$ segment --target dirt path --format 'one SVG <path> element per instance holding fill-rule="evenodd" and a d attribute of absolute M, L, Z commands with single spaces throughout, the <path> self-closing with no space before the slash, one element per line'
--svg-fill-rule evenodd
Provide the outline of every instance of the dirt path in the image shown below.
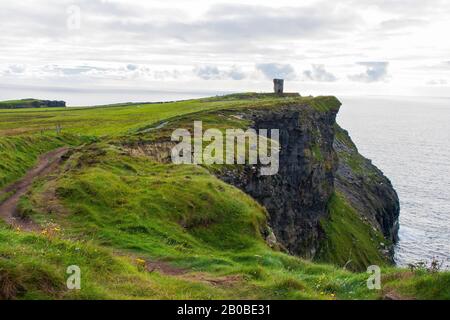
<path fill-rule="evenodd" d="M 6 194 L 10 194 L 0 205 L 0 218 L 4 220 L 9 224 L 22 230 L 26 230 L 30 231 L 39 229 L 39 227 L 29 219 L 23 219 L 17 216 L 17 207 L 20 197 L 24 195 L 29 189 L 35 179 L 46 175 L 55 170 L 58 166 L 63 155 L 66 154 L 69 149 L 68 147 L 61 147 L 63 148 L 56 149 L 39 157 L 38 164 L 33 169 L 29 170 L 23 178 L 0 191 L 0 197 Z"/>
<path fill-rule="evenodd" d="M 146 261 L 145 265 L 146 269 L 149 273 L 156 271 L 160 273 L 165 275 L 174 276 L 184 280 L 207 283 L 216 286 L 228 286 L 236 284 L 242 281 L 242 276 L 238 275 L 221 276 L 217 276 L 211 275 L 207 273 L 202 272 L 190 273 L 190 271 L 185 269 L 175 267 L 163 261 Z"/>

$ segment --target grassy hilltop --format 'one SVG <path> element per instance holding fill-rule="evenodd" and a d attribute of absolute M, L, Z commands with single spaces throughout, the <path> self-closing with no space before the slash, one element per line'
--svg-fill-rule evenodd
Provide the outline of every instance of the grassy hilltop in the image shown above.
<path fill-rule="evenodd" d="M 279 97 L 270 95 L 242 94 L 179 102 L 88 108 L 0 110 L 0 190 L 23 175 L 34 165 L 41 154 L 62 146 L 71 146 L 62 165 L 48 176 L 35 182 L 29 193 L 20 200 L 19 210 L 22 216 L 34 221 L 41 228 L 33 232 L 25 232 L 0 221 L 0 299 L 221 299 L 379 299 L 386 296 L 426 299 L 450 299 L 450 273 L 431 273 L 425 269 L 409 270 L 382 265 L 382 290 L 367 290 L 366 283 L 368 273 L 343 270 L 339 257 L 333 257 L 331 252 L 323 255 L 321 263 L 300 259 L 268 245 L 262 235 L 268 232 L 266 210 L 247 194 L 215 177 L 207 167 L 161 163 L 143 155 L 131 155 L 124 147 L 131 141 L 152 140 L 168 134 L 173 126 L 190 123 L 195 117 L 204 120 L 207 126 L 223 127 L 243 125 L 242 120 L 227 116 L 227 111 L 245 108 L 270 108 L 290 104 L 307 104 L 319 112 L 338 109 L 339 103 L 335 97 Z M 333 246 L 346 242 L 345 225 L 357 226 L 354 233 L 371 255 L 371 244 L 366 244 L 366 235 L 339 194 L 330 201 L 330 209 L 338 223 L 327 225 L 332 235 Z M 77 264 L 82 269 L 82 290 L 66 290 L 66 267 Z M 58 135 L 54 127 L 60 123 L 63 131 Z M 160 130 L 147 130 L 166 123 Z M 0 193 L 0 201 L 8 196 Z"/>
<path fill-rule="evenodd" d="M 58 107 L 61 108 L 65 107 L 65 102 L 63 101 L 57 101 L 43 100 L 28 98 L 30 99 L 12 100 L 4 101 L 0 101 L 0 109 L 16 109 L 39 108 L 54 108 Z"/>

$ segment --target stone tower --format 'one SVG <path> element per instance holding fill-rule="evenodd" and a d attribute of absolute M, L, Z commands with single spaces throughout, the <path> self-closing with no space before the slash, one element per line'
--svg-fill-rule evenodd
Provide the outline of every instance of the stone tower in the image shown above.
<path fill-rule="evenodd" d="M 284 86 L 284 79 L 273 79 L 274 85 L 274 92 L 277 94 L 283 94 Z"/>

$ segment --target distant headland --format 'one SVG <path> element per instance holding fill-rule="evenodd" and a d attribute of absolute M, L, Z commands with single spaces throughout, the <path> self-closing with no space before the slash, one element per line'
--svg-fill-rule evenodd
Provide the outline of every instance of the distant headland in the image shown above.
<path fill-rule="evenodd" d="M 66 107 L 66 102 L 64 101 L 49 100 L 29 99 L 23 99 L 19 100 L 16 100 L 0 101 L 0 109 L 11 109 L 32 108 L 47 108 Z"/>

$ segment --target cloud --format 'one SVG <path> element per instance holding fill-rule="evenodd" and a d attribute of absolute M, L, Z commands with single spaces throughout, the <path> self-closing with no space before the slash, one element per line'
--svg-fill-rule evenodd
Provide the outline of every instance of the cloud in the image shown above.
<path fill-rule="evenodd" d="M 261 72 L 262 72 L 265 77 L 270 79 L 277 78 L 282 78 L 288 80 L 293 80 L 296 78 L 296 74 L 294 68 L 289 64 L 267 63 L 263 63 L 265 64 L 258 64 L 256 65 L 256 69 Z"/>
<path fill-rule="evenodd" d="M 429 0 L 425 1 L 421 0 L 351 0 L 350 2 L 353 7 L 376 8 L 385 12 L 391 13 L 402 14 L 415 15 L 422 16 L 430 14 L 444 10 L 449 8 L 448 1 L 444 0 Z"/>
<path fill-rule="evenodd" d="M 333 82 L 337 80 L 336 76 L 329 72 L 325 70 L 325 69 L 324 65 L 313 64 L 312 66 L 312 70 L 305 70 L 303 73 L 306 79 L 314 81 L 323 82 Z"/>
<path fill-rule="evenodd" d="M 396 61 L 395 72 L 399 77 L 393 78 L 389 85 L 400 88 L 406 85 L 429 86 L 424 84 L 429 80 L 447 79 L 446 74 L 450 69 L 448 54 L 448 42 L 442 40 L 439 31 L 446 30 L 450 24 L 450 0 L 344 0 L 333 2 L 321 0 L 295 1 L 279 1 L 261 0 L 257 2 L 233 0 L 188 1 L 182 0 L 158 1 L 122 0 L 41 0 L 31 6 L 31 0 L 4 1 L 0 13 L 0 43 L 8 44 L 0 47 L 0 83 L 9 83 L 14 80 L 26 84 L 59 83 L 63 82 L 68 84 L 89 83 L 98 88 L 103 85 L 122 86 L 139 84 L 147 87 L 168 86 L 174 83 L 204 86 L 204 79 L 222 80 L 227 83 L 216 81 L 207 88 L 242 90 L 241 80 L 246 79 L 246 88 L 259 88 L 258 83 L 262 78 L 282 77 L 291 80 L 308 80 L 313 90 L 328 87 L 337 88 L 351 80 L 366 83 L 389 80 L 389 73 L 395 68 L 382 61 Z M 81 29 L 67 30 L 67 8 L 73 4 L 81 8 Z M 356 65 L 354 61 L 375 61 Z M 310 66 L 308 62 L 321 63 Z M 368 90 L 376 90 L 368 84 Z"/>
<path fill-rule="evenodd" d="M 247 74 L 244 72 L 239 68 L 235 66 L 233 66 L 228 73 L 230 78 L 234 80 L 241 80 L 245 78 L 246 78 Z"/>
<path fill-rule="evenodd" d="M 127 70 L 132 71 L 133 71 L 137 70 L 139 66 L 134 64 L 129 64 L 126 66 Z"/>
<path fill-rule="evenodd" d="M 349 30 L 357 24 L 359 20 L 357 16 L 352 14 L 347 14 L 347 19 L 343 19 L 340 15 L 343 11 L 339 7 L 332 5 L 323 5 L 328 8 L 314 6 L 295 8 L 286 7 L 276 8 L 263 6 L 239 5 L 218 5 L 214 6 L 209 10 L 200 23 L 193 26 L 203 28 L 211 32 L 211 35 L 217 35 L 221 38 L 226 37 L 236 38 L 241 37 L 248 39 L 285 39 L 293 36 L 303 38 L 320 37 L 328 37 L 340 31 Z"/>
<path fill-rule="evenodd" d="M 389 62 L 360 62 L 358 64 L 366 68 L 365 72 L 358 74 L 348 76 L 349 79 L 353 81 L 370 83 L 373 82 L 377 82 L 386 80 L 388 73 L 388 68 Z"/>
<path fill-rule="evenodd" d="M 200 78 L 205 80 L 220 79 L 221 77 L 221 73 L 217 66 L 200 66 L 202 67 L 197 67 L 194 69 L 194 73 Z"/>
<path fill-rule="evenodd" d="M 219 67 L 212 65 L 206 65 L 204 66 L 200 66 L 196 67 L 193 71 L 196 76 L 204 80 L 240 80 L 245 79 L 246 75 L 241 69 L 236 66 L 232 66 L 231 68 L 224 70 L 219 69 Z"/>
<path fill-rule="evenodd" d="M 102 24 L 98 24 L 99 30 L 106 28 L 113 32 L 124 33 L 131 37 L 161 39 L 172 39 L 184 42 L 192 42 L 205 41 L 215 43 L 246 41 L 265 41 L 275 39 L 321 39 L 334 37 L 339 33 L 343 34 L 353 29 L 362 22 L 361 18 L 356 14 L 349 12 L 337 5 L 324 3 L 320 6 L 284 7 L 271 7 L 260 5 L 222 4 L 214 4 L 196 19 L 179 18 L 175 16 L 170 19 L 156 22 L 152 19 L 129 17 L 114 18 L 107 20 Z M 344 13 L 346 18 L 342 19 Z"/>
<path fill-rule="evenodd" d="M 2 70 L 0 70 L 4 75 L 19 75 L 24 74 L 24 73 L 26 70 L 27 69 L 25 65 L 19 64 L 9 64 Z"/>
<path fill-rule="evenodd" d="M 123 73 L 123 71 L 113 67 L 103 67 L 88 65 L 77 65 L 73 66 L 67 65 L 61 65 L 53 64 L 51 65 L 46 65 L 41 68 L 35 68 L 36 71 L 51 77 L 52 76 L 56 76 L 69 78 L 88 77 L 94 77 L 98 78 L 112 76 L 118 73 Z"/>
<path fill-rule="evenodd" d="M 434 79 L 429 81 L 428 80 L 427 85 L 440 86 L 444 86 L 448 84 L 448 81 L 444 79 Z"/>
<path fill-rule="evenodd" d="M 70 65 L 70 63 L 58 64 L 49 64 L 29 66 L 21 65 L 0 65 L 0 75 L 10 80 L 16 78 L 27 79 L 54 80 L 54 81 L 85 82 L 103 80 L 119 80 L 123 81 L 130 80 L 142 81 L 163 80 L 178 80 L 183 79 L 187 76 L 192 77 L 192 73 L 182 69 L 172 68 L 167 68 L 164 66 L 154 66 L 133 64 L 113 63 L 108 62 L 96 65 Z"/>
<path fill-rule="evenodd" d="M 386 20 L 380 23 L 380 28 L 389 31 L 401 29 L 415 27 L 413 28 L 421 27 L 427 24 L 428 23 L 426 20 L 422 19 L 411 19 L 405 18 L 403 19 L 394 19 Z"/>
<path fill-rule="evenodd" d="M 164 70 L 160 71 L 154 71 L 149 75 L 152 76 L 154 79 L 159 80 L 171 80 L 178 79 L 182 77 L 182 72 L 181 72 L 178 70 Z"/>
<path fill-rule="evenodd" d="M 427 65 L 419 66 L 418 69 L 421 69 L 431 71 L 446 71 L 450 70 L 450 61 L 440 61 L 442 62 L 431 64 L 433 65 Z"/>

